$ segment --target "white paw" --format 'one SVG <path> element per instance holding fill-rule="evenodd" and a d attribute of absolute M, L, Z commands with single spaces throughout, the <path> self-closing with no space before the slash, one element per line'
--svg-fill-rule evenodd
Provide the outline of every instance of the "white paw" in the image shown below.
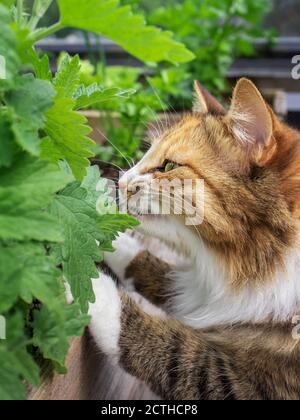
<path fill-rule="evenodd" d="M 125 275 L 126 269 L 132 261 L 138 254 L 144 250 L 144 248 L 137 239 L 133 237 L 128 234 L 124 233 L 119 236 L 116 241 L 113 242 L 113 247 L 115 248 L 115 252 L 111 253 L 105 253 L 104 258 L 105 263 L 109 266 L 112 271 L 116 274 L 121 281 L 125 281 Z"/>
<path fill-rule="evenodd" d="M 73 303 L 74 301 L 73 294 L 72 296 L 71 288 L 69 284 L 66 280 L 64 280 L 65 292 L 65 294 L 66 300 L 69 305 Z"/>
<path fill-rule="evenodd" d="M 96 297 L 96 301 L 94 304 L 90 304 L 89 310 L 89 314 L 91 317 L 90 330 L 97 344 L 103 352 L 114 359 L 118 360 L 119 354 L 119 342 L 121 326 L 121 299 L 114 281 L 108 276 L 101 273 L 99 278 L 92 280 L 94 292 Z"/>

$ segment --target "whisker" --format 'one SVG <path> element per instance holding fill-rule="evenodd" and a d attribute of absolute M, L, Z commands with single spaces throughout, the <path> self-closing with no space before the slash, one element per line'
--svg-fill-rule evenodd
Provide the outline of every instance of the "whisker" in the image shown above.
<path fill-rule="evenodd" d="M 98 127 L 97 130 L 105 139 L 107 141 L 112 145 L 115 149 L 125 160 L 129 166 L 131 169 L 132 167 L 129 161 L 126 157 L 117 147 L 117 146 L 114 145 L 106 136 Z"/>
<path fill-rule="evenodd" d="M 96 163 L 98 160 L 98 162 L 102 162 L 102 163 L 110 165 L 115 167 L 121 171 L 121 172 L 125 172 L 124 171 L 121 167 L 116 164 L 112 162 L 108 162 L 97 158 L 96 160 L 95 158 Z"/>

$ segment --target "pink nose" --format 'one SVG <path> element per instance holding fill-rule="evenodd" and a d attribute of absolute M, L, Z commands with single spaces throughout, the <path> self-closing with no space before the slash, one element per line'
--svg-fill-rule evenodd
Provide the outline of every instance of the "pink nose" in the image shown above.
<path fill-rule="evenodd" d="M 124 180 L 120 180 L 119 183 L 119 188 L 122 189 L 126 189 L 127 185 L 127 182 Z"/>

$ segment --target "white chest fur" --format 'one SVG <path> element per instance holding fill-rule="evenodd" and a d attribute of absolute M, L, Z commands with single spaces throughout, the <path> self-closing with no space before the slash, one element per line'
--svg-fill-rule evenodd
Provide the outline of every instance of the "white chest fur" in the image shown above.
<path fill-rule="evenodd" d="M 300 251 L 293 251 L 286 261 L 286 270 L 277 273 L 273 281 L 259 288 L 250 285 L 246 288 L 238 292 L 229 287 L 228 282 L 214 256 L 205 245 L 199 236 L 183 226 L 174 219 L 166 218 L 160 223 L 146 222 L 146 230 L 150 233 L 159 238 L 175 244 L 178 251 L 186 255 L 187 262 L 178 268 L 171 274 L 176 294 L 172 301 L 170 310 L 175 317 L 195 328 L 203 328 L 218 325 L 240 322 L 260 322 L 270 319 L 277 321 L 288 321 L 300 308 Z"/>

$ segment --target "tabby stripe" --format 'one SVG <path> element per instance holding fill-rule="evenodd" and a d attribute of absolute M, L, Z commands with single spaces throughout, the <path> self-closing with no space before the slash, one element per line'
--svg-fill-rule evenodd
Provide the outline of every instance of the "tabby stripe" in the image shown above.
<path fill-rule="evenodd" d="M 169 386 L 170 390 L 174 390 L 173 389 L 176 385 L 178 380 L 179 366 L 179 361 L 181 353 L 181 339 L 178 335 L 174 335 L 173 337 L 173 341 L 172 346 L 170 350 L 170 359 L 169 364 L 167 370 L 169 373 Z"/>
<path fill-rule="evenodd" d="M 199 399 L 202 400 L 208 400 L 210 399 L 209 392 L 209 378 L 208 374 L 210 367 L 210 359 L 209 354 L 206 354 L 203 360 L 203 362 L 198 372 L 198 387 Z"/>
<path fill-rule="evenodd" d="M 218 370 L 219 376 L 221 383 L 222 389 L 224 393 L 224 400 L 236 400 L 236 398 L 232 383 L 231 382 L 228 375 L 228 372 L 226 371 L 225 362 L 220 356 L 216 356 L 216 365 Z"/>

